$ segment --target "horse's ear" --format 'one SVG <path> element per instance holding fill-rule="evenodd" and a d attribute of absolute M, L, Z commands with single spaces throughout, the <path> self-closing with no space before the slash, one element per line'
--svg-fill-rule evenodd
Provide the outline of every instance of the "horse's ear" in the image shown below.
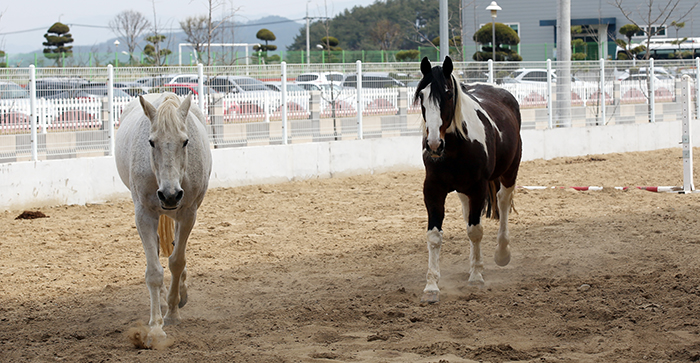
<path fill-rule="evenodd" d="M 192 97 L 192 93 L 189 93 L 187 97 L 182 102 L 179 108 L 178 107 L 178 112 L 182 120 L 186 119 L 190 109 Z"/>
<path fill-rule="evenodd" d="M 139 101 L 143 110 L 145 115 L 152 121 L 155 119 L 157 111 L 156 110 L 154 106 L 146 100 L 143 96 L 139 95 Z"/>
<path fill-rule="evenodd" d="M 422 60 L 420 69 L 423 75 L 427 75 L 430 74 L 431 69 L 431 65 L 429 59 L 426 57 L 425 56 Z"/>
<path fill-rule="evenodd" d="M 446 78 L 449 78 L 453 70 L 453 64 L 451 58 L 448 56 L 447 55 L 443 62 L 443 73 Z"/>

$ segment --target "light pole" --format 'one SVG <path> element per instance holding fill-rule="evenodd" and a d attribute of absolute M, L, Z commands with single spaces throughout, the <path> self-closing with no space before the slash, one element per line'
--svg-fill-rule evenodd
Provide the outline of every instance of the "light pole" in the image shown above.
<path fill-rule="evenodd" d="M 306 63 L 310 65 L 310 50 L 309 29 L 309 20 L 308 8 L 310 1 L 311 0 L 307 0 L 306 7 L 306 18 L 305 16 L 306 24 Z"/>
<path fill-rule="evenodd" d="M 490 5 L 488 6 L 487 6 L 486 10 L 490 10 L 492 19 L 492 59 L 495 63 L 496 59 L 495 54 L 496 53 L 495 48 L 496 48 L 495 27 L 495 20 L 497 16 L 497 11 L 503 9 L 495 2 L 497 1 L 492 1 Z"/>
<path fill-rule="evenodd" d="M 115 67 L 118 67 L 118 47 L 120 43 L 117 38 L 117 40 L 114 41 L 115 49 Z"/>

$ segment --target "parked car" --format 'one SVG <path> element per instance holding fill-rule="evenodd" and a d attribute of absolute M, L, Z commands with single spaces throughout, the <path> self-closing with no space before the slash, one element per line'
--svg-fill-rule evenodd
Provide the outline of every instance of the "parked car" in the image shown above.
<path fill-rule="evenodd" d="M 29 92 L 17 84 L 13 82 L 7 81 L 0 81 L 0 100 L 6 99 L 29 98 Z"/>
<path fill-rule="evenodd" d="M 286 88 L 288 92 L 308 92 L 306 89 L 299 85 L 294 83 L 289 82 L 286 84 Z M 277 92 L 281 92 L 282 87 L 281 86 L 281 82 L 264 82 L 265 86 L 270 90 Z"/>
<path fill-rule="evenodd" d="M 647 80 L 647 67 L 641 67 L 641 68 L 634 70 L 627 69 L 626 71 L 619 72 L 615 75 L 618 80 Z M 654 67 L 654 73 L 655 79 L 660 80 L 672 80 L 676 78 L 672 75 L 669 71 L 662 67 Z"/>
<path fill-rule="evenodd" d="M 330 72 L 316 73 L 312 72 L 310 73 L 302 73 L 296 77 L 296 83 L 305 83 L 326 84 L 335 83 L 340 84 L 343 82 L 344 76 L 341 72 Z"/>
<path fill-rule="evenodd" d="M 405 87 L 404 83 L 389 76 L 389 72 L 369 72 L 365 73 L 362 73 L 362 88 L 380 88 L 401 87 Z M 342 84 L 343 87 L 356 88 L 357 86 L 357 74 L 351 73 L 346 76 Z"/>
<path fill-rule="evenodd" d="M 82 86 L 88 84 L 88 81 L 82 78 L 56 77 L 49 78 L 43 78 L 36 80 L 36 98 L 47 98 L 66 91 L 79 89 Z"/>
<path fill-rule="evenodd" d="M 151 93 L 158 92 L 172 92 L 179 96 L 186 96 L 191 93 L 194 95 L 198 95 L 198 83 L 178 83 L 176 84 L 166 84 L 159 87 L 153 88 Z M 209 94 L 220 93 L 211 87 L 204 85 L 204 94 Z"/>
<path fill-rule="evenodd" d="M 205 83 L 217 91 L 224 93 L 234 93 L 260 91 L 267 91 L 268 89 L 264 83 L 254 78 L 245 76 L 215 76 L 215 77 L 208 79 Z"/>
<path fill-rule="evenodd" d="M 501 83 L 531 83 L 538 84 L 542 83 L 547 82 L 547 69 L 519 69 L 514 71 L 508 76 L 501 79 Z M 552 82 L 557 82 L 557 76 L 554 69 L 552 72 Z M 572 82 L 583 82 L 578 78 L 572 75 Z"/>
<path fill-rule="evenodd" d="M 147 91 L 141 87 L 140 83 L 134 82 L 115 82 L 114 85 L 115 89 L 119 89 L 129 94 L 130 96 L 135 97 L 147 93 Z"/>
<path fill-rule="evenodd" d="M 308 91 L 319 91 L 323 93 L 329 93 L 332 89 L 335 94 L 340 94 L 344 88 L 339 84 L 333 84 L 331 87 L 331 84 L 319 84 L 307 82 L 301 82 L 295 84 Z"/>

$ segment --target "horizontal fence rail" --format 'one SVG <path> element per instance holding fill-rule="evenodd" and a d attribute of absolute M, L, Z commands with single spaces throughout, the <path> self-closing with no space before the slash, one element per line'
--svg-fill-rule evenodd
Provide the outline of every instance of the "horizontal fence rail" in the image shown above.
<path fill-rule="evenodd" d="M 420 106 L 413 102 L 416 86 L 421 77 L 419 63 L 358 63 L 213 66 L 192 65 L 164 67 L 145 67 L 13 68 L 0 70 L 0 162 L 112 155 L 112 138 L 124 106 L 140 94 L 169 91 L 184 96 L 193 93 L 195 104 L 206 113 L 211 145 L 215 148 L 421 134 Z M 454 74 L 462 82 L 491 82 L 511 92 L 520 104 L 524 129 L 537 129 L 671 121 L 680 120 L 680 83 L 683 77 L 690 77 L 694 115 L 698 114 L 697 88 L 700 81 L 700 59 L 657 61 L 499 62 L 456 62 Z"/>

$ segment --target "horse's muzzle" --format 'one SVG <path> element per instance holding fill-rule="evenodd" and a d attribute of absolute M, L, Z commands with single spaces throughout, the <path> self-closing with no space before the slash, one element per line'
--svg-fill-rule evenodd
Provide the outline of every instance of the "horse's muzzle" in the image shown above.
<path fill-rule="evenodd" d="M 167 190 L 161 190 L 163 189 L 157 191 L 157 195 L 163 209 L 168 210 L 173 210 L 178 208 L 179 204 L 182 199 L 184 195 L 184 191 L 180 188 L 174 189 L 175 188 Z"/>
<path fill-rule="evenodd" d="M 430 157 L 434 158 L 438 158 L 442 156 L 444 152 L 445 144 L 444 140 L 443 139 L 439 139 L 439 143 L 431 143 L 426 140 L 424 147 Z"/>

